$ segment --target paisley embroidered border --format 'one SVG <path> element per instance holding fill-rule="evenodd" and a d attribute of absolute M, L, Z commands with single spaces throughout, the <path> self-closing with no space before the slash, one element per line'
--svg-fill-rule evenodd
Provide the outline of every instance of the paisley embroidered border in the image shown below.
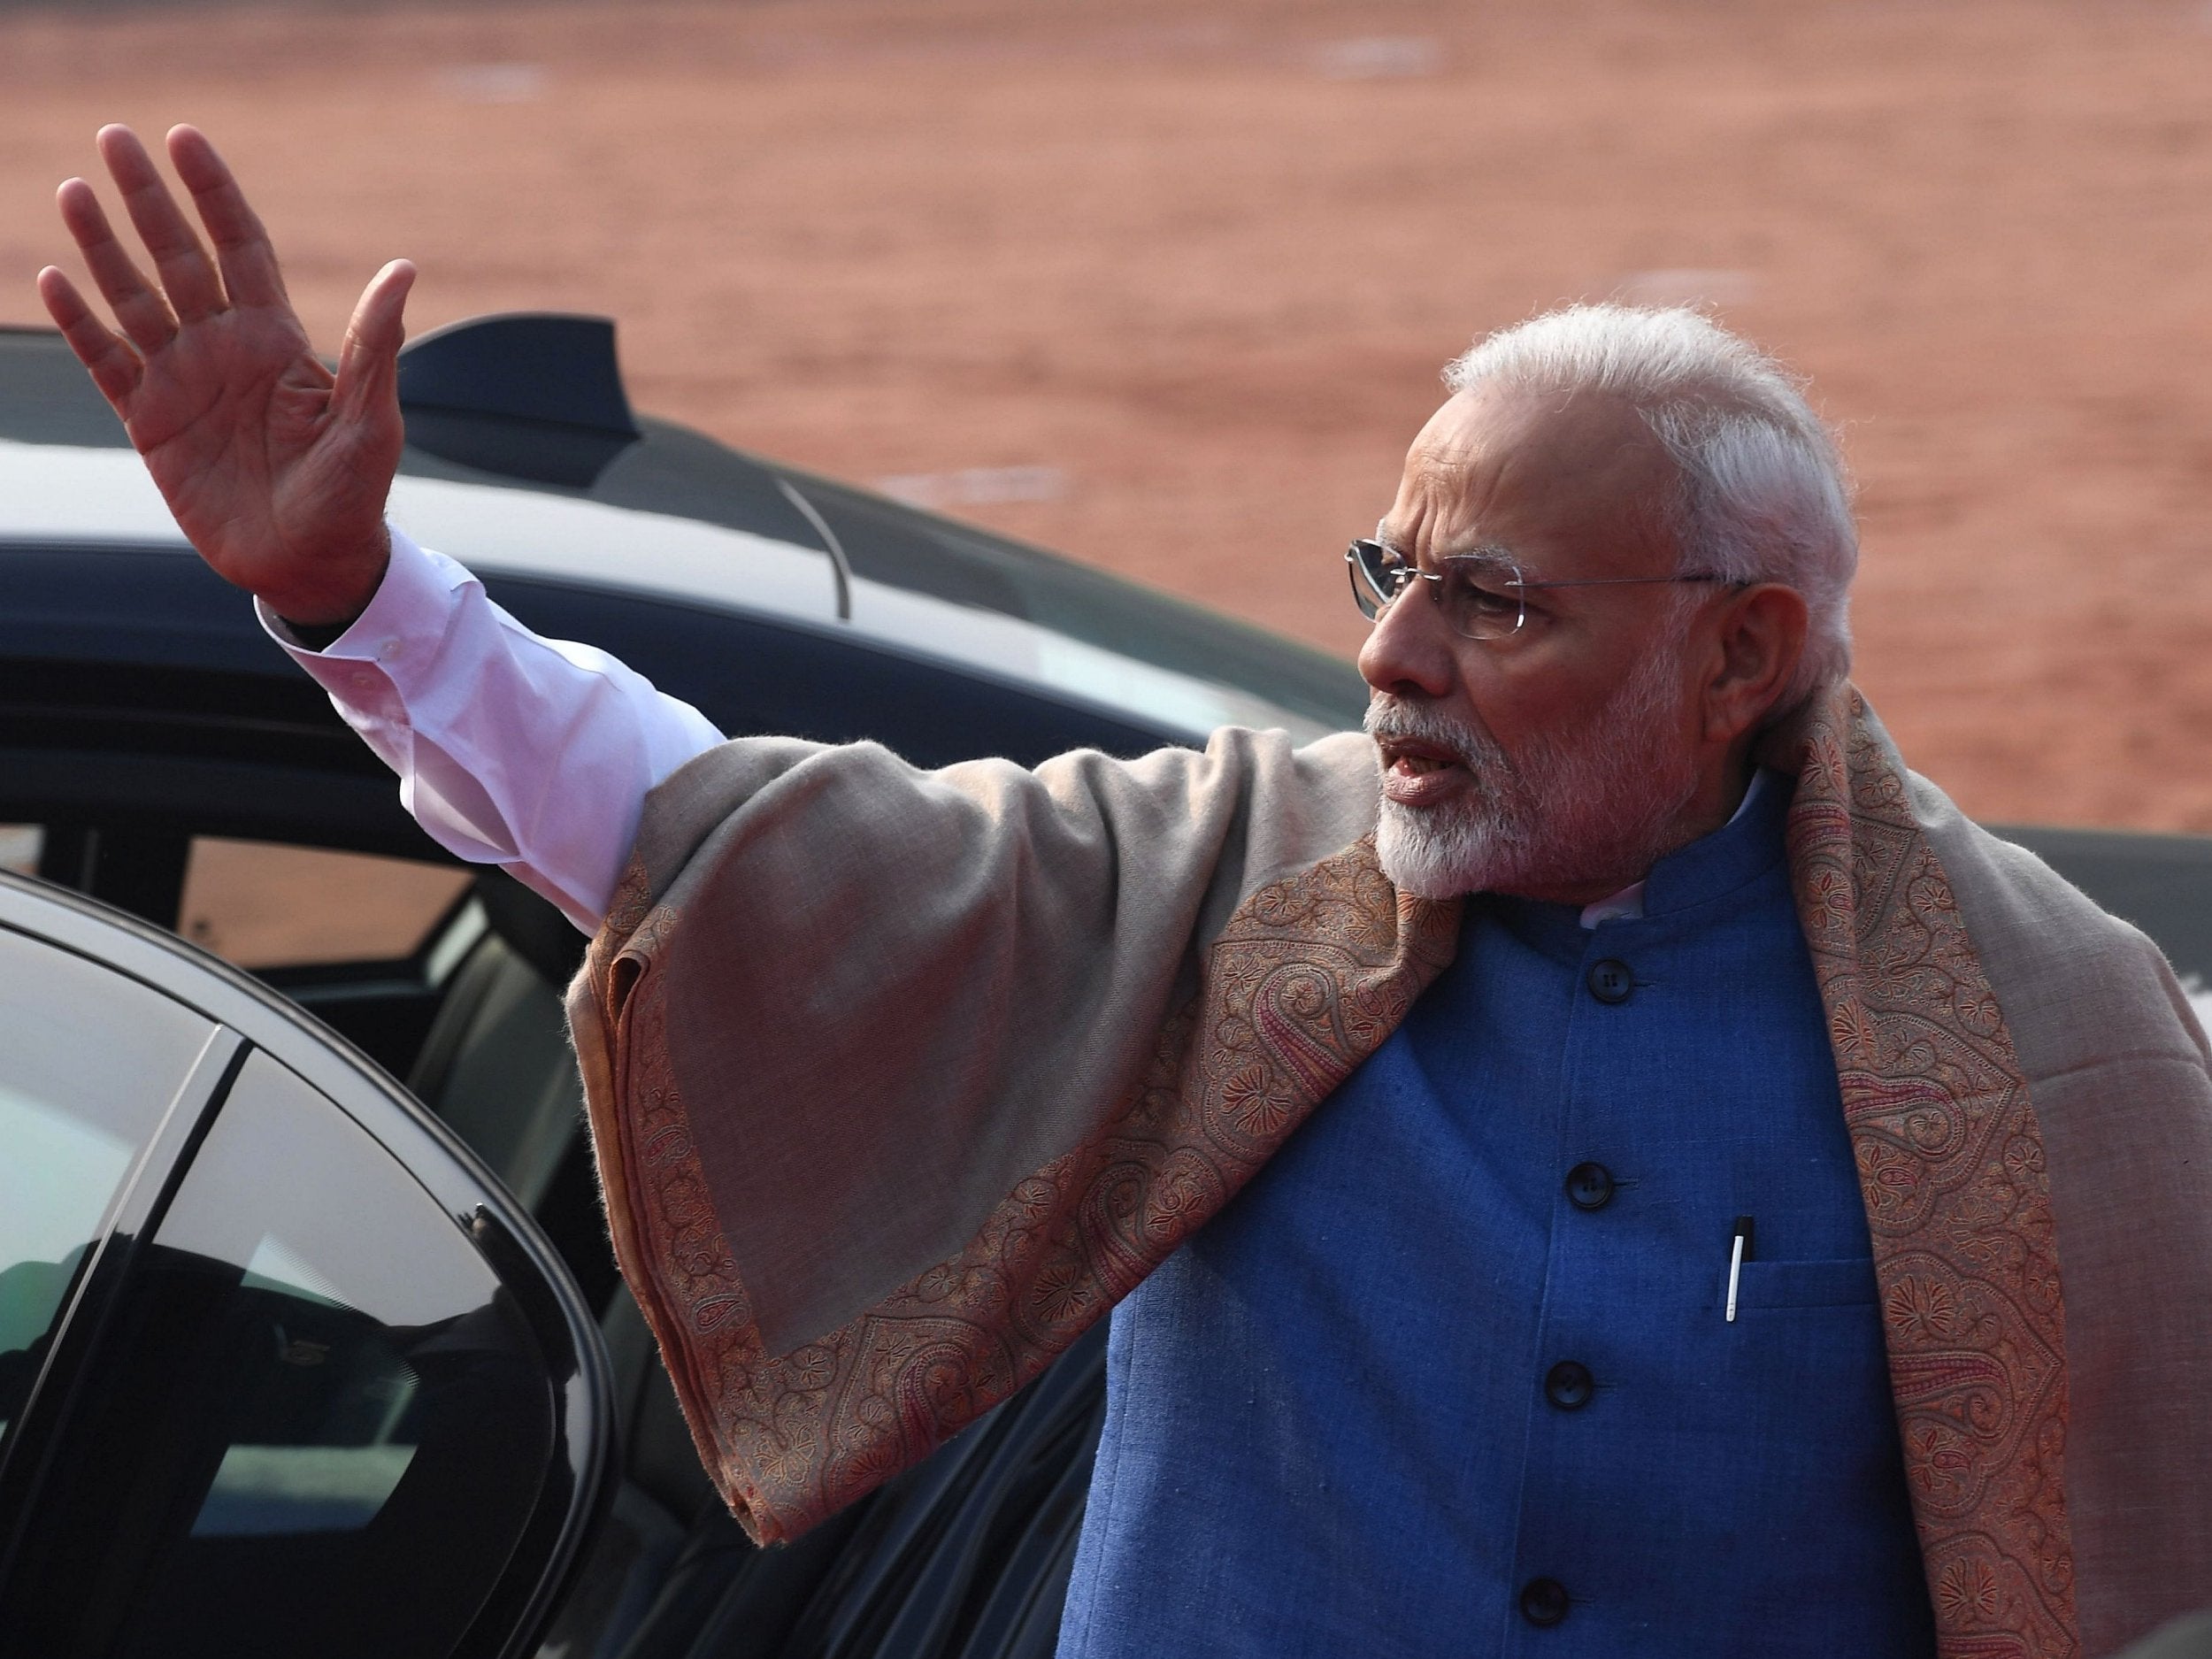
<path fill-rule="evenodd" d="M 1787 831 L 1798 907 L 1823 995 L 1872 1240 L 1905 1464 L 1944 1659 L 2056 1659 L 2079 1654 L 2062 1468 L 2068 1415 L 2063 1307 L 2042 1139 L 2011 1036 L 1962 924 L 1950 883 L 1912 813 L 1901 767 L 1870 721 L 1858 693 L 1847 687 L 1807 725 L 1805 758 Z"/>
<path fill-rule="evenodd" d="M 759 1542 L 789 1540 L 897 1473 L 1038 1373 L 1232 1196 L 1351 1071 L 1382 1042 L 1451 957 L 1460 907 L 1401 898 L 1380 872 L 1369 841 L 1249 895 L 1210 950 L 1197 995 L 1163 1028 L 1141 1084 L 1093 1137 L 1016 1186 L 956 1258 L 936 1264 L 843 1328 L 786 1355 L 764 1353 L 744 1284 L 714 1218 L 680 1087 L 666 1061 L 664 991 L 639 957 L 682 923 L 680 913 L 650 906 L 642 872 L 630 871 L 571 1001 L 581 1050 L 614 1033 L 614 1087 L 590 1090 L 618 1256 L 666 1356 L 701 1455 L 746 1530 Z"/>

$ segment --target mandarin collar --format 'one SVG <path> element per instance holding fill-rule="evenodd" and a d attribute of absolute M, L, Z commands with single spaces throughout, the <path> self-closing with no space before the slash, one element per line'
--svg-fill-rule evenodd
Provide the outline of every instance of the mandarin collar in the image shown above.
<path fill-rule="evenodd" d="M 1597 929 L 1632 926 L 1685 911 L 1757 879 L 1785 856 L 1783 828 L 1796 785 L 1791 775 L 1764 767 L 1756 769 L 1743 801 L 1725 825 L 1660 860 L 1643 880 L 1590 906 L 1581 907 L 1493 894 L 1482 895 L 1475 908 L 1488 912 L 1534 949 L 1565 963 L 1578 962 L 1590 947 Z"/>
<path fill-rule="evenodd" d="M 1640 919 L 1655 919 L 1692 909 L 1751 882 L 1772 869 L 1785 856 L 1784 827 L 1794 792 L 1793 778 L 1763 766 L 1755 770 L 1743 802 L 1727 824 L 1659 860 L 1644 880 Z"/>

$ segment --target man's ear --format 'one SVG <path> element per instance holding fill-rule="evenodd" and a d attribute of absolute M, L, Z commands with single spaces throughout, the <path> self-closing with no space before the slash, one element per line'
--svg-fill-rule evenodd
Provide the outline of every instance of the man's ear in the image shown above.
<path fill-rule="evenodd" d="M 1757 726 L 1770 712 L 1789 686 L 1803 653 L 1809 630 L 1809 610 L 1802 596 L 1793 588 L 1775 583 L 1760 583 L 1731 596 L 1721 608 L 1717 621 L 1715 672 L 1704 688 L 1704 736 L 1709 741 L 1730 743 Z"/>

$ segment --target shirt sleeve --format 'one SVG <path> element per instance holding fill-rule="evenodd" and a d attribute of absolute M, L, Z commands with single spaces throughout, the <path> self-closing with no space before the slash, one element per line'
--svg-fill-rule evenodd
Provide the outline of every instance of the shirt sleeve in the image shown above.
<path fill-rule="evenodd" d="M 559 907 L 580 929 L 596 931 L 635 835 L 647 792 L 689 759 L 724 741 L 715 726 L 689 704 L 665 695 L 616 658 L 590 646 L 541 638 L 489 600 L 479 580 L 456 561 L 420 547 L 394 527 L 389 566 L 367 610 L 324 650 L 308 649 L 278 616 L 256 602 L 262 626 L 329 694 L 341 716 L 398 775 L 403 803 L 431 837 L 465 860 L 502 866 Z"/>

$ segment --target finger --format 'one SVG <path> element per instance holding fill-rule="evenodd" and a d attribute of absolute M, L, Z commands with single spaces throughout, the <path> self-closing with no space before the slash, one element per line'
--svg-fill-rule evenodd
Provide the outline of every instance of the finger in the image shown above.
<path fill-rule="evenodd" d="M 98 145 L 134 225 L 150 254 L 171 308 L 180 325 L 224 309 L 225 296 L 214 266 L 137 135 L 127 127 L 111 124 L 98 134 Z"/>
<path fill-rule="evenodd" d="M 124 403 L 138 384 L 143 368 L 136 353 L 99 319 L 63 272 L 50 265 L 40 272 L 36 286 L 48 311 L 100 391 L 121 415 Z"/>
<path fill-rule="evenodd" d="M 162 295 L 150 286 L 113 231 L 90 185 L 80 179 L 71 179 L 59 187 L 57 200 L 65 225 L 76 242 L 97 288 L 111 308 L 123 332 L 142 353 L 150 355 L 165 346 L 175 332 L 175 322 Z"/>
<path fill-rule="evenodd" d="M 356 419 L 396 407 L 396 358 L 404 337 L 403 306 L 417 275 L 416 267 L 407 260 L 394 260 L 382 268 L 365 288 L 350 321 L 339 355 L 334 400 L 342 413 Z"/>
<path fill-rule="evenodd" d="M 265 229 L 231 172 L 204 135 L 190 126 L 178 126 L 169 133 L 167 142 L 172 162 L 193 197 L 197 212 L 213 246 L 229 302 L 235 306 L 289 306 L 276 255 Z"/>

